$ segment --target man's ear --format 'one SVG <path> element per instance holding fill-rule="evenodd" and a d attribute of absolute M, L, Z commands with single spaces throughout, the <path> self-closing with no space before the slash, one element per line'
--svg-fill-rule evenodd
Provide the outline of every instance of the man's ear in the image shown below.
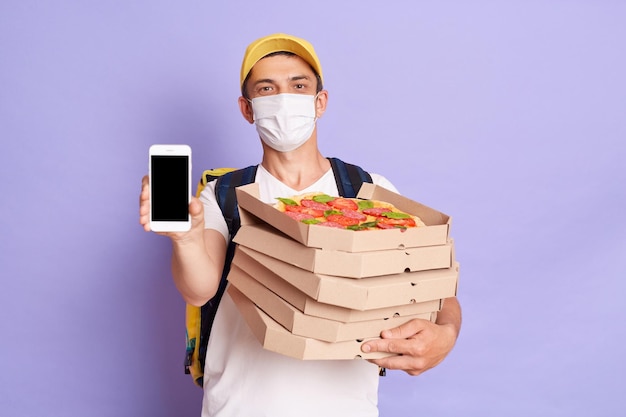
<path fill-rule="evenodd" d="M 317 95 L 315 102 L 316 118 L 318 118 L 322 117 L 322 116 L 326 110 L 328 99 L 328 94 L 327 90 L 321 90 Z"/>
<path fill-rule="evenodd" d="M 254 124 L 254 119 L 253 112 L 251 104 L 245 97 L 241 96 L 240 96 L 238 100 L 238 106 L 239 104 L 240 111 L 243 116 L 250 124 Z"/>

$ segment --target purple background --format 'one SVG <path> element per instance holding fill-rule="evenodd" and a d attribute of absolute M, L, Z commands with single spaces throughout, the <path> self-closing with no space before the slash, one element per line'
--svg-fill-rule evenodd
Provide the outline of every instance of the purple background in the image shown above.
<path fill-rule="evenodd" d="M 240 1 L 3 1 L 0 5 L 0 278 L 0 416 L 199 416 L 201 392 L 183 372 L 184 304 L 173 285 L 169 273 L 169 241 L 140 230 L 137 211 L 140 177 L 147 172 L 147 148 L 154 143 L 187 143 L 193 147 L 195 178 L 206 168 L 249 165 L 260 160 L 260 146 L 253 127 L 242 120 L 237 107 L 239 67 L 245 45 L 260 36 L 281 30 L 307 38 L 317 47 L 330 96 L 329 109 L 319 123 L 320 145 L 325 155 L 341 157 L 389 177 L 405 195 L 450 214 L 462 272 L 459 290 L 465 321 L 457 346 L 441 366 L 415 379 L 397 371 L 380 380 L 381 416 L 615 416 L 623 413 L 624 340 L 626 315 L 623 298 L 626 254 L 624 142 L 626 135 L 626 3 L 619 1 L 321 1 L 308 3 Z"/>

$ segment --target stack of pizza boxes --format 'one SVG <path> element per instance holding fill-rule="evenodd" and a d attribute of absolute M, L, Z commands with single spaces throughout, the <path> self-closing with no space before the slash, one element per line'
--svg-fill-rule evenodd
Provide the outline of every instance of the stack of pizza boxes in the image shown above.
<path fill-rule="evenodd" d="M 379 358 L 389 354 L 361 352 L 361 346 L 364 341 L 379 337 L 382 330 L 395 327 L 415 318 L 434 321 L 446 298 L 456 295 L 459 267 L 454 257 L 453 242 L 449 235 L 451 217 L 378 186 L 364 183 L 357 198 L 384 201 L 407 213 L 417 216 L 427 225 L 415 228 L 355 231 L 307 224 L 294 220 L 274 207 L 259 200 L 257 183 L 243 186 L 236 189 L 242 225 L 234 239 L 237 245 L 229 276 L 228 292 L 257 339 L 266 349 L 300 359 L 332 359 Z"/>

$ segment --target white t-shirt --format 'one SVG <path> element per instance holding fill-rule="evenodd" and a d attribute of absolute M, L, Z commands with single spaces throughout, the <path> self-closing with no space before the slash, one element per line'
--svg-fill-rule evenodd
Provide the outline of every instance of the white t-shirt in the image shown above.
<path fill-rule="evenodd" d="M 239 313 L 227 292 L 222 299 L 214 322 L 208 346 L 205 366 L 202 417 L 268 416 L 275 417 L 334 417 L 361 417 L 378 416 L 378 367 L 364 360 L 319 361 L 299 360 L 263 349 Z M 297 191 L 286 186 L 259 165 L 255 181 L 259 184 L 261 201 L 274 204 L 276 198 L 318 191 L 333 195 L 339 195 L 332 168 L 316 182 L 306 189 Z M 214 182 L 207 184 L 200 197 L 205 209 L 205 227 L 218 230 L 227 238 L 228 229 L 215 199 Z M 395 187 L 381 175 L 371 174 L 374 183 L 394 191 Z"/>

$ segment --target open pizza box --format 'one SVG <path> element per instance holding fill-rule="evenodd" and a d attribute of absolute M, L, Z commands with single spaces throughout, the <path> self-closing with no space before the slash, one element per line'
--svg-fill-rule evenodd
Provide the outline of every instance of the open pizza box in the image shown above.
<path fill-rule="evenodd" d="M 372 339 L 362 339 L 339 342 L 327 342 L 312 338 L 295 335 L 291 333 L 275 321 L 232 285 L 228 285 L 227 296 L 230 296 L 252 332 L 265 349 L 298 359 L 309 360 L 328 360 L 365 359 L 377 359 L 395 355 L 389 353 L 379 352 L 365 353 L 361 351 L 361 345 L 366 341 Z"/>
<path fill-rule="evenodd" d="M 280 294 L 283 298 L 291 300 L 292 304 L 311 315 L 329 314 L 332 310 L 337 320 L 351 321 L 376 317 L 381 311 L 361 314 L 355 311 L 349 313 L 339 307 L 365 312 L 370 310 L 387 309 L 381 312 L 385 318 L 391 311 L 401 314 L 417 314 L 424 311 L 404 309 L 400 306 L 420 307 L 416 304 L 436 301 L 439 311 L 443 299 L 455 296 L 457 291 L 459 272 L 459 264 L 455 262 L 451 268 L 414 272 L 406 272 L 363 279 L 353 279 L 310 272 L 245 247 L 237 246 L 232 263 L 265 286 Z M 313 303 L 299 293 L 303 294 L 318 303 Z M 426 304 L 425 309 L 431 308 Z"/>
<path fill-rule="evenodd" d="M 323 318 L 307 315 L 303 313 L 283 299 L 243 272 L 234 264 L 229 277 L 230 284 L 236 288 L 275 321 L 280 324 L 293 334 L 330 342 L 348 341 L 352 340 L 376 337 L 380 335 L 381 331 L 399 326 L 415 318 L 429 320 L 434 322 L 436 318 L 436 312 L 428 312 L 406 316 L 400 316 L 367 320 L 347 323 L 338 321 L 331 318 Z"/>
<path fill-rule="evenodd" d="M 435 269 L 450 268 L 453 264 L 453 243 L 451 239 L 443 245 L 416 247 L 401 249 L 382 250 L 367 252 L 347 252 L 335 250 L 325 250 L 305 246 L 266 224 L 243 224 L 233 239 L 234 242 L 303 269 L 316 273 L 353 278 L 362 278 L 401 273 L 407 271 L 419 271 Z M 348 232 L 354 234 L 360 233 L 373 237 L 377 232 Z"/>
<path fill-rule="evenodd" d="M 407 213 L 420 217 L 427 226 L 404 229 L 369 230 L 357 232 L 351 230 L 332 228 L 306 224 L 293 219 L 278 210 L 271 205 L 260 200 L 258 184 L 252 184 L 238 187 L 236 191 L 242 226 L 262 222 L 267 223 L 304 245 L 313 248 L 351 252 L 359 252 L 411 248 L 425 246 L 444 245 L 448 242 L 451 223 L 451 217 L 431 208 L 379 186 L 368 183 L 363 183 L 357 198 L 377 200 L 393 204 L 396 208 Z"/>

